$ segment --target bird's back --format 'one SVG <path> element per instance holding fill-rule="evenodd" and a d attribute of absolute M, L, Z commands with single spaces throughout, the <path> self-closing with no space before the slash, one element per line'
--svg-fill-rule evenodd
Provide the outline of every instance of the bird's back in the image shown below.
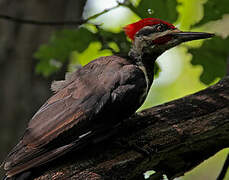
<path fill-rule="evenodd" d="M 112 126 L 121 120 L 133 114 L 142 102 L 139 102 L 139 97 L 143 94 L 146 84 L 144 73 L 134 64 L 128 59 L 117 56 L 102 57 L 91 62 L 74 73 L 70 81 L 65 83 L 64 87 L 58 90 L 38 111 L 29 122 L 23 137 L 20 141 L 9 154 L 5 161 L 4 168 L 7 172 L 8 177 L 14 175 L 27 169 L 41 165 L 69 151 L 74 146 L 76 146 L 75 141 L 79 144 L 86 138 L 92 134 L 96 134 L 99 128 Z"/>

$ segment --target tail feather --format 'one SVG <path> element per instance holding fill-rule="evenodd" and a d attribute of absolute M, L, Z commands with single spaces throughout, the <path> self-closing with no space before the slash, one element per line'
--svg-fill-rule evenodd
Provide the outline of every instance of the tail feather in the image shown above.
<path fill-rule="evenodd" d="M 118 124 L 112 128 L 102 127 L 98 129 L 95 130 L 97 131 L 89 131 L 86 133 L 78 137 L 76 140 L 69 144 L 50 150 L 45 149 L 47 150 L 46 151 L 42 150 L 36 150 L 40 153 L 36 154 L 31 155 L 33 156 L 25 156 L 24 160 L 16 163 L 17 164 L 13 164 L 13 162 L 9 161 L 12 165 L 9 169 L 5 169 L 6 171 L 6 176 L 9 178 L 26 171 L 29 169 L 37 167 L 45 164 L 73 150 L 76 150 L 84 148 L 87 145 L 91 143 L 96 144 L 101 141 L 108 138 L 114 134 L 115 131 L 116 133 L 116 128 L 114 128 L 120 124 Z M 13 154 L 13 156 L 17 157 L 17 154 Z M 5 167 L 7 162 L 7 160 L 4 165 Z"/>
<path fill-rule="evenodd" d="M 19 163 L 11 167 L 6 173 L 7 177 L 11 177 L 24 171 L 28 170 L 28 169 L 40 166 L 57 158 L 69 152 L 70 151 L 79 149 L 85 146 L 89 141 L 86 140 L 92 136 L 91 131 L 90 131 L 84 135 L 81 136 L 76 140 L 71 143 L 60 147 L 43 153 L 37 156 L 30 159 L 27 159 L 27 161 L 22 163 Z"/>
<path fill-rule="evenodd" d="M 18 165 L 14 167 L 8 171 L 7 171 L 6 175 L 9 177 L 11 177 L 17 174 L 33 167 L 36 167 L 53 160 L 64 154 L 68 152 L 70 147 L 73 145 L 71 144 L 64 146 L 48 152 L 41 155 L 28 161 L 27 162 L 20 165 Z"/>
<path fill-rule="evenodd" d="M 2 179 L 5 180 L 30 180 L 31 178 L 32 172 L 31 171 L 28 171 L 24 172 L 15 176 L 11 177 L 8 177 L 6 176 Z"/>

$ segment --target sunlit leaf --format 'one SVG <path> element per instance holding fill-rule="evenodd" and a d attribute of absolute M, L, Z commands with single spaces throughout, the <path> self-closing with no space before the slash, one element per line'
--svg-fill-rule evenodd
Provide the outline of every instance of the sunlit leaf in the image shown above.
<path fill-rule="evenodd" d="M 177 10 L 179 12 L 179 16 L 178 20 L 179 28 L 183 30 L 189 30 L 191 26 L 199 22 L 203 17 L 204 12 L 203 11 L 203 4 L 206 3 L 207 0 L 177 0 L 179 4 L 178 3 Z"/>
<path fill-rule="evenodd" d="M 212 83 L 216 78 L 221 78 L 225 76 L 226 70 L 227 60 L 229 53 L 228 48 L 229 42 L 229 38 L 228 38 L 224 40 L 219 37 L 215 37 L 210 40 L 205 41 L 201 47 L 197 49 L 190 49 L 189 51 L 193 56 L 191 63 L 194 65 L 201 65 L 203 68 L 203 72 L 201 75 L 200 79 L 203 83 L 208 84 Z"/>
<path fill-rule="evenodd" d="M 102 45 L 101 44 L 100 42 L 92 42 L 86 50 L 81 53 L 77 53 L 75 57 L 76 62 L 80 63 L 83 66 L 90 62 L 91 61 L 102 56 L 107 56 L 112 55 L 112 52 L 106 49 L 105 50 L 101 50 Z"/>

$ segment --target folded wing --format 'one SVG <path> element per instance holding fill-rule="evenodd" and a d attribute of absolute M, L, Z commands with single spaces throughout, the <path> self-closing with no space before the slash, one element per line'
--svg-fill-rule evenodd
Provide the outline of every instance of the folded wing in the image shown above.
<path fill-rule="evenodd" d="M 87 139 L 98 130 L 99 125 L 104 123 L 105 113 L 109 113 L 115 106 L 119 106 L 125 94 L 136 91 L 136 94 L 143 93 L 135 86 L 145 86 L 144 81 L 144 75 L 141 71 L 124 59 L 117 56 L 111 56 L 110 58 L 104 57 L 97 59 L 80 69 L 75 74 L 75 79 L 62 88 L 46 102 L 33 117 L 30 121 L 24 135 L 20 141 L 9 154 L 4 164 L 4 169 L 6 170 L 9 177 L 33 167 L 38 166 L 58 157 L 72 149 L 83 144 L 81 139 Z M 131 79 L 135 79 L 136 71 L 142 75 L 139 82 L 131 82 Z M 132 68 L 130 75 L 122 69 L 127 67 Z"/>

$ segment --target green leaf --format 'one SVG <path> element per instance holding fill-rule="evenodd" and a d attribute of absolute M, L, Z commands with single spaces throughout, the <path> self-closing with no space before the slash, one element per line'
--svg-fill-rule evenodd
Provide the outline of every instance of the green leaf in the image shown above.
<path fill-rule="evenodd" d="M 228 47 L 229 42 L 229 38 L 225 39 L 223 39 L 219 37 L 215 37 L 210 40 L 206 40 L 200 48 L 196 49 L 189 49 L 189 51 L 193 56 L 191 63 L 194 65 L 200 65 L 203 67 L 203 71 L 200 78 L 201 81 L 206 84 L 210 84 L 216 80 L 218 78 L 222 78 L 226 73 L 227 59 L 229 54 Z"/>
<path fill-rule="evenodd" d="M 106 50 L 101 50 L 102 45 L 101 44 L 101 43 L 97 41 L 98 42 L 94 42 L 90 43 L 89 47 L 84 51 L 81 53 L 74 53 L 74 57 L 70 60 L 72 60 L 71 63 L 72 65 L 77 64 L 75 65 L 80 64 L 83 66 L 90 62 L 91 61 L 102 56 L 107 56 L 112 55 L 112 52 L 110 50 L 104 49 Z"/>
<path fill-rule="evenodd" d="M 195 26 L 203 25 L 204 24 L 210 21 L 221 19 L 224 14 L 228 14 L 229 12 L 229 1 L 227 0 L 208 0 L 204 5 L 204 16 L 201 21 L 197 24 Z"/>
<path fill-rule="evenodd" d="M 125 33 L 122 31 L 118 33 L 115 33 L 101 29 L 99 31 L 99 36 L 102 38 L 99 38 L 99 39 L 102 44 L 102 48 L 100 49 L 107 49 L 109 45 L 109 43 L 113 43 L 113 42 L 117 45 L 119 49 L 119 53 L 124 54 L 126 54 L 127 55 L 129 51 L 131 44 L 127 39 Z"/>
<path fill-rule="evenodd" d="M 203 4 L 206 3 L 207 0 L 177 0 L 179 4 L 177 7 L 178 13 L 179 11 L 179 16 L 178 20 L 179 28 L 183 30 L 190 30 L 190 27 L 199 22 L 203 17 Z"/>
<path fill-rule="evenodd" d="M 166 21 L 172 22 L 176 21 L 178 14 L 176 9 L 177 3 L 177 1 L 175 0 L 141 0 L 141 1 L 136 8 L 131 5 L 128 6 L 131 10 L 135 12 L 139 17 L 144 18 L 151 17 L 158 18 L 162 19 Z"/>
<path fill-rule="evenodd" d="M 82 52 L 87 48 L 90 43 L 91 42 L 96 40 L 96 35 L 84 28 L 78 28 L 80 29 L 72 30 L 67 30 L 67 29 L 56 32 L 51 38 L 50 42 L 46 45 L 42 45 L 39 49 L 34 55 L 39 61 L 36 67 L 36 72 L 44 75 L 47 76 L 55 72 L 60 69 L 61 65 L 67 61 L 72 51 Z"/>
<path fill-rule="evenodd" d="M 50 61 L 40 61 L 36 66 L 36 73 L 41 74 L 46 77 L 51 75 L 52 73 L 56 72 L 59 68 L 59 66 L 52 65 L 52 63 L 51 63 L 52 61 L 48 62 Z"/>

